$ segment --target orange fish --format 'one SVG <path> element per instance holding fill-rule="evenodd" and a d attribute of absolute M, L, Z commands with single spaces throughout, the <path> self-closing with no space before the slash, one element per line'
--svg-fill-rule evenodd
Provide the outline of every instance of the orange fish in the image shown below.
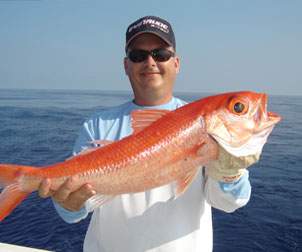
<path fill-rule="evenodd" d="M 218 157 L 218 144 L 235 155 L 243 155 L 255 147 L 261 150 L 273 127 L 281 119 L 278 115 L 267 111 L 267 96 L 263 94 L 245 91 L 222 94 L 205 98 L 188 104 L 173 111 L 155 110 L 141 110 L 132 112 L 132 120 L 133 134 L 118 141 L 110 143 L 103 141 L 104 145 L 71 158 L 65 161 L 38 169 L 34 167 L 9 164 L 0 164 L 0 184 L 4 188 L 0 196 L 0 220 L 2 220 L 24 199 L 32 192 L 38 190 L 41 181 L 45 178 L 52 179 L 52 190 L 57 190 L 70 176 L 77 176 L 79 181 L 78 188 L 87 183 L 91 184 L 96 191 L 95 201 L 96 205 L 101 205 L 108 199 L 120 194 L 141 192 L 176 181 L 176 195 L 183 193 L 188 187 L 197 173 L 199 167 Z"/>

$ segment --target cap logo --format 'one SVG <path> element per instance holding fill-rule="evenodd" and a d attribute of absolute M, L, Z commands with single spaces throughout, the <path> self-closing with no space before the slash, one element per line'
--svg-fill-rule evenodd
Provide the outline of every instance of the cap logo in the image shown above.
<path fill-rule="evenodd" d="M 148 25 L 152 27 L 156 28 L 162 31 L 162 32 L 169 33 L 169 29 L 168 25 L 165 24 L 157 20 L 156 20 L 149 18 L 148 19 L 144 19 L 138 23 L 133 25 L 128 29 L 128 33 L 130 33 L 132 30 L 137 29 L 143 25 Z"/>

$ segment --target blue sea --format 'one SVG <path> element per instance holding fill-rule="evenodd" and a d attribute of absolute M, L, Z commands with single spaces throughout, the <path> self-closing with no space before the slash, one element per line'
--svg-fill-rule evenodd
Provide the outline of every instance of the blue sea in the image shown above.
<path fill-rule="evenodd" d="M 270 137 L 263 151 L 261 161 L 257 164 L 250 168 L 250 178 L 252 186 L 252 196 L 248 205 L 231 214 L 227 214 L 213 209 L 214 240 L 214 252 L 243 251 L 250 251 L 295 252 L 302 251 L 302 96 L 270 96 L 268 109 L 282 115 L 283 119 L 276 127 Z M 93 112 L 103 107 L 117 105 L 132 98 L 130 93 L 124 92 L 37 90 L 0 90 L 0 162 L 38 166 L 42 166 L 62 161 L 70 156 L 72 148 L 83 120 Z M 0 225 L 0 242 L 10 243 L 55 251 L 82 251 L 83 239 L 89 222 L 89 218 L 77 224 L 66 224 L 57 216 L 50 199 L 40 199 L 34 192 L 8 217 Z M 208 94 L 197 93 L 179 93 L 178 96 L 188 101 L 195 100 Z"/>

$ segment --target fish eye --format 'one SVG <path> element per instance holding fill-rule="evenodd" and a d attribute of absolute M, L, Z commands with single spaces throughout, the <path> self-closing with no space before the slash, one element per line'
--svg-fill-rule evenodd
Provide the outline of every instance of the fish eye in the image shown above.
<path fill-rule="evenodd" d="M 230 100 L 229 104 L 229 108 L 230 112 L 231 112 L 237 115 L 242 115 L 246 113 L 247 113 L 249 106 L 248 101 L 245 100 L 247 99 L 244 99 L 236 97 L 232 97 Z"/>
<path fill-rule="evenodd" d="M 243 103 L 239 102 L 238 102 L 234 104 L 234 111 L 237 113 L 242 113 L 243 110 L 244 112 L 245 105 Z"/>

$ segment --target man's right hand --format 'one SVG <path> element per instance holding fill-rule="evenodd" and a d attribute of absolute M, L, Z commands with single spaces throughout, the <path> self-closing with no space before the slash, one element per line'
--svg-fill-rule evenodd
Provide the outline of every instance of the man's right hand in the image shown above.
<path fill-rule="evenodd" d="M 83 207 L 85 203 L 88 199 L 96 194 L 91 185 L 86 183 L 79 188 L 77 186 L 77 177 L 70 177 L 55 191 L 51 189 L 51 179 L 44 179 L 41 183 L 38 190 L 39 196 L 42 198 L 52 197 L 54 201 L 64 208 L 70 211 L 79 211 Z"/>

